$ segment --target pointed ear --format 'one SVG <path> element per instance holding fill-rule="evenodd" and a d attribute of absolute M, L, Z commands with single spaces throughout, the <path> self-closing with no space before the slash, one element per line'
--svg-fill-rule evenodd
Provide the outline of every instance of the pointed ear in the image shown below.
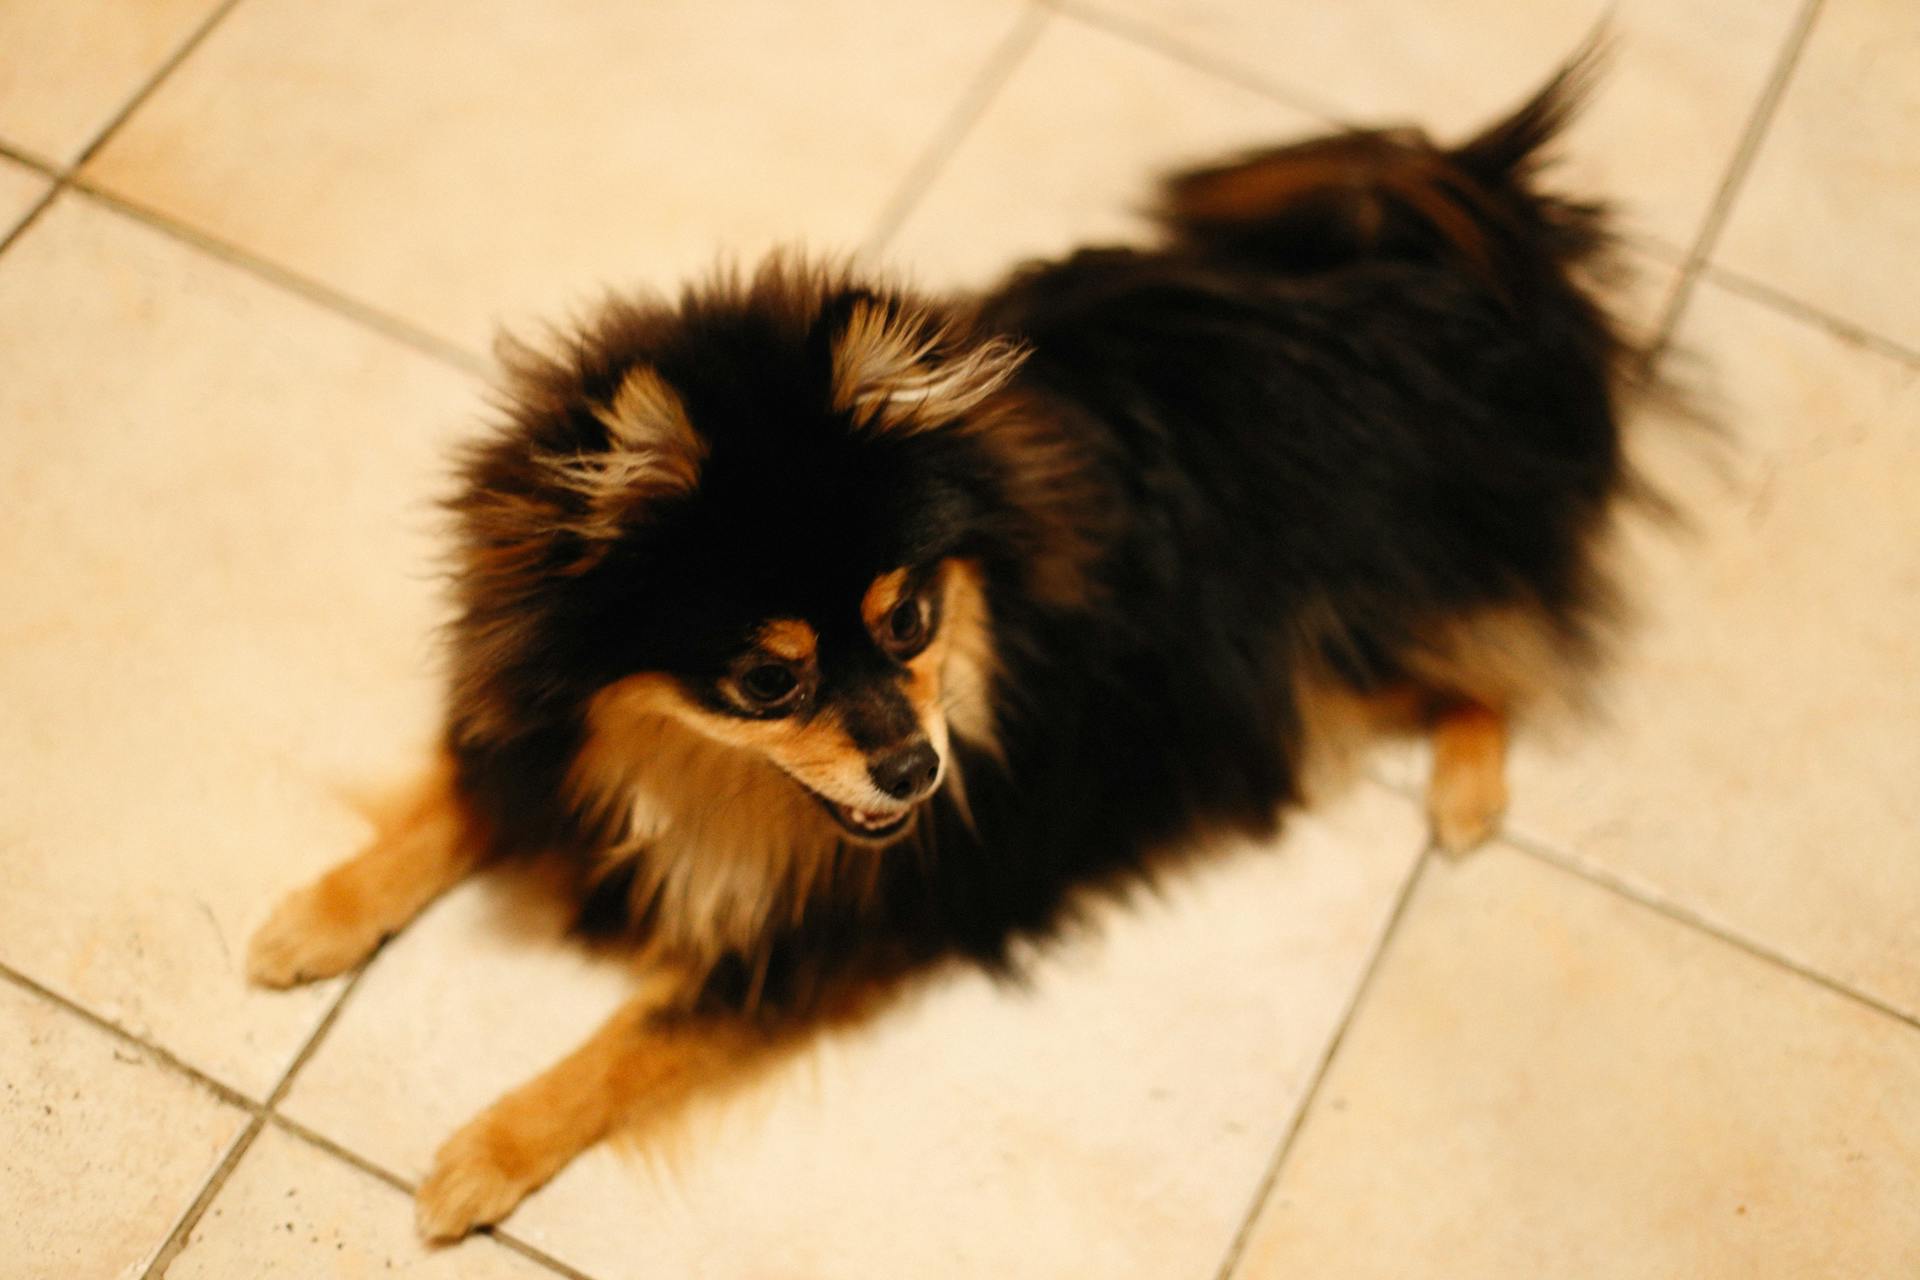
<path fill-rule="evenodd" d="M 907 304 L 876 298 L 857 300 L 833 344 L 833 402 L 836 409 L 850 414 L 858 425 L 879 430 L 919 430 L 961 416 L 990 398 L 1007 383 L 1027 356 L 1024 347 L 1001 335 L 970 340 L 952 320 Z"/>
<path fill-rule="evenodd" d="M 695 490 L 708 444 L 694 429 L 677 392 L 650 366 L 636 366 L 626 373 L 609 404 L 591 406 L 592 416 L 608 429 L 608 448 L 544 459 L 552 481 L 576 495 L 582 512 L 574 530 L 589 541 L 616 537 L 622 520 L 644 502 L 684 495 Z"/>
<path fill-rule="evenodd" d="M 523 423 L 544 424 L 528 438 L 515 431 L 467 449 L 460 490 L 447 504 L 456 519 L 462 576 L 510 591 L 533 591 L 544 574 L 576 575 L 591 569 L 628 526 L 644 518 L 648 503 L 685 495 L 696 488 L 708 444 L 693 428 L 679 396 L 652 366 L 631 367 L 606 403 L 585 402 L 575 380 L 568 386 L 559 367 L 521 349 L 504 390 L 508 410 Z M 604 428 L 604 444 L 588 423 L 589 418 Z"/>

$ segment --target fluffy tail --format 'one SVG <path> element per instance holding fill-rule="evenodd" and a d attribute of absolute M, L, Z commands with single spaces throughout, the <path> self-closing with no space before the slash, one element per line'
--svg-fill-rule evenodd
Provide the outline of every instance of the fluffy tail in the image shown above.
<path fill-rule="evenodd" d="M 1547 145 L 1563 130 L 1591 90 L 1604 62 L 1604 44 L 1595 36 L 1527 102 L 1462 145 L 1443 149 L 1417 129 L 1352 130 L 1242 156 L 1228 163 L 1174 175 L 1163 187 L 1157 216 L 1175 240 L 1205 254 L 1290 273 L 1316 271 L 1366 258 L 1462 261 L 1504 292 L 1521 285 L 1543 252 L 1559 271 L 1597 253 L 1607 242 L 1604 207 L 1539 192 L 1533 183 Z"/>

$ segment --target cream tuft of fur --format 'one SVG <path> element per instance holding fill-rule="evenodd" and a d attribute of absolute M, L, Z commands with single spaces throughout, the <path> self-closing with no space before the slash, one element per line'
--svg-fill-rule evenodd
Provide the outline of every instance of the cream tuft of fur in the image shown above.
<path fill-rule="evenodd" d="M 866 301 L 857 304 L 834 346 L 833 377 L 835 409 L 851 413 L 859 425 L 884 428 L 922 427 L 961 415 L 982 403 L 1007 383 L 1027 356 L 1025 347 L 1007 338 L 994 337 L 957 351 L 942 350 L 955 342 L 951 328 L 922 310 Z"/>
<path fill-rule="evenodd" d="M 574 532 L 591 541 L 615 537 L 631 500 L 681 495 L 695 489 L 708 446 L 694 429 L 678 395 L 654 369 L 643 366 L 630 370 L 609 404 L 593 406 L 593 416 L 609 430 L 608 450 L 550 456 L 544 463 L 556 483 L 584 498 L 584 515 L 571 522 Z"/>

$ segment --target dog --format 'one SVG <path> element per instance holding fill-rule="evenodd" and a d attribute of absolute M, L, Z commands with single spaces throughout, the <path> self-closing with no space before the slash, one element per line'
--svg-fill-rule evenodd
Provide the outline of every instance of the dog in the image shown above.
<path fill-rule="evenodd" d="M 498 1102 L 446 1142 L 416 1197 L 421 1233 L 446 1240 L 499 1220 L 577 1154 L 617 1129 L 644 1129 L 956 962 L 1013 972 L 1017 944 L 1048 938 L 1092 898 L 1162 873 L 1230 835 L 1266 836 L 1358 740 L 1400 726 L 1431 733 L 1430 816 L 1438 845 L 1464 851 L 1490 835 L 1506 803 L 1503 754 L 1515 718 L 1586 697 L 1618 609 L 1597 546 L 1616 508 L 1634 492 L 1618 423 L 1643 361 L 1586 284 L 1610 247 L 1604 207 L 1542 190 L 1537 170 L 1595 74 L 1585 53 L 1512 114 L 1452 148 L 1411 129 L 1342 131 L 1177 174 L 1162 184 L 1151 248 L 1096 248 L 1025 267 L 984 295 L 932 298 L 852 269 L 778 255 L 750 276 L 723 273 L 677 300 L 618 300 L 544 352 L 508 343 L 502 422 L 460 460 L 443 751 L 365 851 L 283 902 L 251 941 L 250 976 L 274 988 L 349 970 L 442 892 L 491 858 L 542 851 L 568 866 L 582 930 L 628 947 L 647 980 L 575 1053 Z"/>

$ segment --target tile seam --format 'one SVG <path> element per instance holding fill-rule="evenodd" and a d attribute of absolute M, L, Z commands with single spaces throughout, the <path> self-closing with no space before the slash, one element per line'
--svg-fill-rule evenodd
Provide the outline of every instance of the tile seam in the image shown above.
<path fill-rule="evenodd" d="M 1073 0 L 1044 0 L 1048 7 L 1068 19 L 1126 41 L 1190 69 L 1237 86 L 1275 102 L 1303 112 L 1328 125 L 1346 124 L 1351 118 L 1335 104 L 1238 61 L 1186 43 L 1150 25 Z"/>
<path fill-rule="evenodd" d="M 1920 368 L 1920 348 L 1911 347 L 1820 306 L 1805 301 L 1745 274 L 1712 262 L 1703 262 L 1696 273 L 1694 283 L 1705 283 L 1742 297 L 1795 321 L 1818 329 L 1839 340 L 1860 346 L 1878 356 Z"/>
<path fill-rule="evenodd" d="M 1214 1280 L 1230 1280 L 1239 1265 L 1286 1162 L 1353 1023 L 1380 970 L 1432 856 L 1430 848 L 1421 849 L 1396 892 L 1392 906 L 1363 968 L 1357 976 L 1342 1015 L 1320 1054 L 1283 1133 L 1279 1137 L 1213 1275 Z"/>
<path fill-rule="evenodd" d="M 1492 842 L 1502 843 L 1519 853 L 1612 894 L 1680 926 L 1712 938 L 1756 960 L 1811 983 L 1864 1008 L 1920 1031 L 1920 1014 L 1911 1013 L 1795 958 L 1733 927 L 1720 924 L 1708 916 L 1656 890 L 1639 887 L 1629 879 L 1579 857 L 1552 840 L 1508 825 L 1496 832 Z M 1370 771 L 1367 778 L 1397 795 L 1404 802 L 1423 813 L 1420 798 L 1408 787 L 1390 782 Z"/>
<path fill-rule="evenodd" d="M 189 1245 L 193 1231 L 250 1149 L 298 1070 L 317 1048 L 366 971 L 364 966 L 353 974 L 309 1033 L 264 1103 L 256 1108 L 248 1125 L 237 1142 L 203 1185 L 192 1203 L 165 1239 L 142 1275 L 142 1280 L 162 1280 L 173 1263 Z"/>
<path fill-rule="evenodd" d="M 1038 0 L 1029 0 L 1012 27 L 995 45 L 909 166 L 860 242 L 859 256 L 879 255 L 913 213 L 1024 62 L 1048 24 L 1052 12 Z"/>
<path fill-rule="evenodd" d="M 1825 0 L 1806 0 L 1780 47 L 1768 77 L 1752 107 L 1691 245 L 1678 282 L 1668 302 L 1652 344 L 1656 350 L 1666 347 L 1685 313 L 1701 271 L 1715 248 L 1741 190 L 1775 118 L 1818 19 Z"/>
<path fill-rule="evenodd" d="M 74 177 L 66 188 L 275 288 L 465 374 L 485 379 L 493 373 L 491 361 L 455 342 L 320 281 L 159 212 L 85 178 Z"/>
<path fill-rule="evenodd" d="M 67 176 L 75 174 L 91 160 L 134 114 L 211 34 L 239 4 L 242 0 L 222 0 L 124 102 L 99 130 L 66 169 Z"/>
<path fill-rule="evenodd" d="M 394 1171 L 314 1129 L 275 1110 L 265 1119 L 277 1129 L 315 1149 L 319 1153 L 348 1165 L 409 1197 L 416 1193 L 416 1186 Z M 496 1227 L 482 1228 L 477 1234 L 486 1235 L 505 1247 L 569 1280 L 594 1280 L 590 1275 L 505 1230 Z"/>
<path fill-rule="evenodd" d="M 187 1062 L 155 1041 L 127 1029 L 73 999 L 49 988 L 8 964 L 0 963 L 0 978 L 18 987 L 28 994 L 57 1007 L 144 1054 L 157 1065 L 185 1077 L 224 1103 L 250 1114 L 256 1114 L 263 1109 L 264 1103 L 248 1097 L 245 1093 Z"/>
<path fill-rule="evenodd" d="M 1503 831 L 1497 839 L 1524 856 L 1605 891 L 1676 924 L 1709 937 L 1734 950 L 1919 1032 L 1920 1017 L 1817 969 L 1661 894 L 1640 887 L 1627 878 L 1592 864 L 1526 832 Z"/>
<path fill-rule="evenodd" d="M 243 1130 L 234 1141 L 160 1244 L 141 1273 L 143 1280 L 160 1280 L 188 1243 L 191 1233 L 261 1131 L 265 1114 L 256 1110 Z"/>
<path fill-rule="evenodd" d="M 64 173 L 63 167 L 36 154 L 22 149 L 0 140 L 0 158 L 4 158 L 33 171 L 43 177 L 58 181 Z"/>

